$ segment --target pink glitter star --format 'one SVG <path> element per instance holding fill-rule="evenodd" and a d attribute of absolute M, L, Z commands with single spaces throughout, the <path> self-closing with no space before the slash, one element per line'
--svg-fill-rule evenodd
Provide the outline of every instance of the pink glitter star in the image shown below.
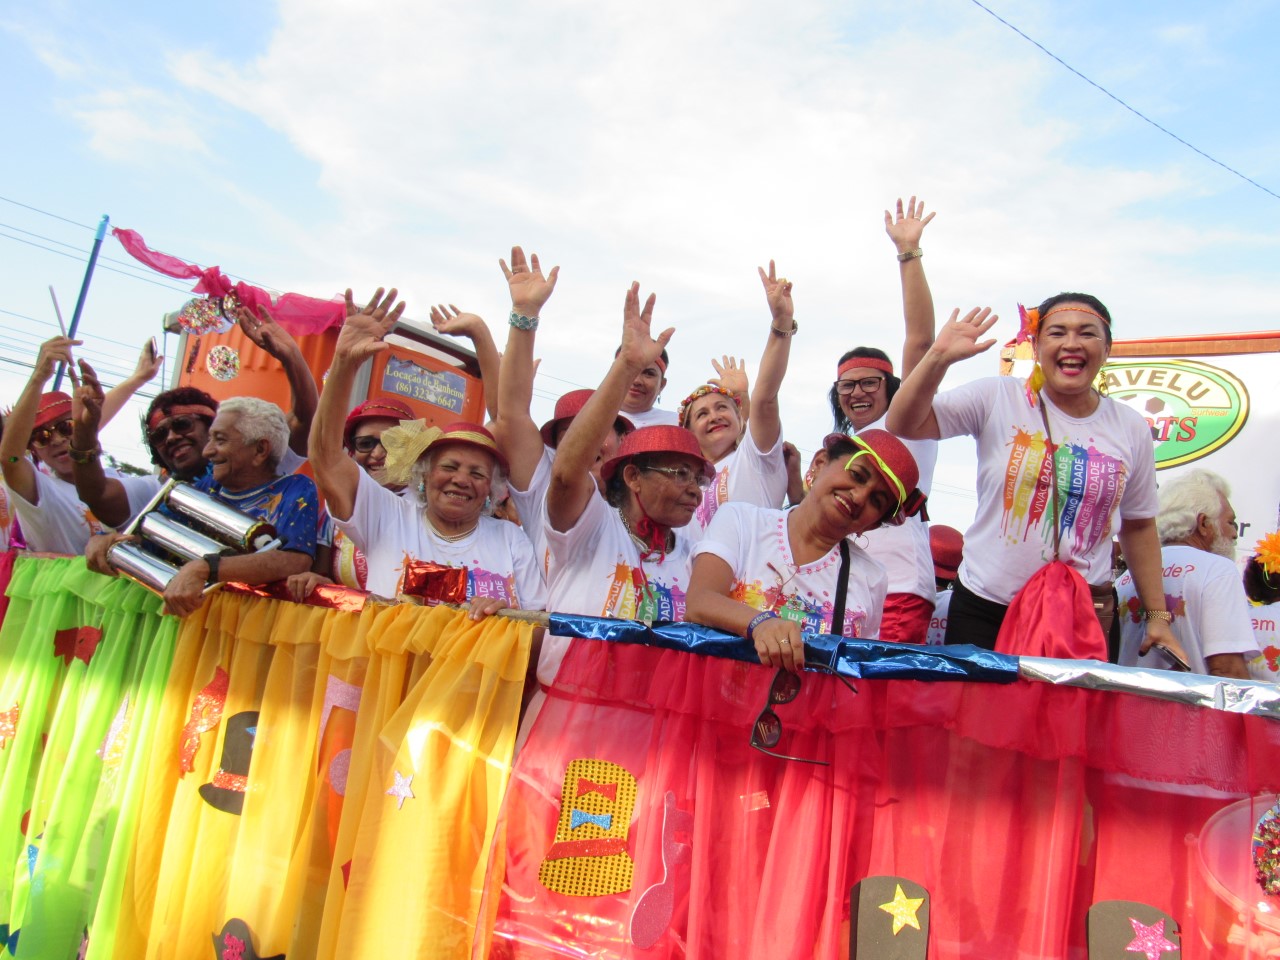
<path fill-rule="evenodd" d="M 1125 948 L 1127 952 L 1141 953 L 1145 954 L 1148 960 L 1159 960 L 1160 953 L 1180 950 L 1178 946 L 1164 937 L 1164 926 L 1165 922 L 1162 918 L 1155 924 L 1148 926 L 1133 918 L 1129 918 L 1135 934 L 1133 941 Z"/>

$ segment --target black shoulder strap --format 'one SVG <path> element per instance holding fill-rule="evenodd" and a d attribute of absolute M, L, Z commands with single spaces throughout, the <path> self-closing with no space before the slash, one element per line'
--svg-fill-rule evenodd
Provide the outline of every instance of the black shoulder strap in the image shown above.
<path fill-rule="evenodd" d="M 848 587 L 848 579 L 850 563 L 850 550 L 847 538 L 841 538 L 839 545 L 841 556 L 841 562 L 831 624 L 831 632 L 836 635 L 843 636 L 844 617 Z"/>

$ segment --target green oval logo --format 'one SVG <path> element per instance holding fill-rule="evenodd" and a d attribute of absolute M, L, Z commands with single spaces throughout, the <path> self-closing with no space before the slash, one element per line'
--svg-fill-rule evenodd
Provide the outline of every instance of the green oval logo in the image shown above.
<path fill-rule="evenodd" d="M 1240 432 L 1248 418 L 1249 400 L 1245 385 L 1230 372 L 1198 361 L 1184 360 L 1138 360 L 1109 362 L 1100 370 L 1099 379 L 1109 397 L 1133 408 L 1145 418 L 1152 430 L 1157 470 L 1190 463 L 1220 449 Z"/>

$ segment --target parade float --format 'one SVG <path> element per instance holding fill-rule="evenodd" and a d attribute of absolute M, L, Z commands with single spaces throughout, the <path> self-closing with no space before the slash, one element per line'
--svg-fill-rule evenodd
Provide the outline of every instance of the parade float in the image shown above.
<path fill-rule="evenodd" d="M 277 589 L 223 585 L 185 621 L 160 615 L 161 599 L 138 583 L 89 574 L 82 559 L 5 553 L 0 560 L 0 852 L 0 949 L 15 957 L 158 958 L 824 958 L 1260 958 L 1280 955 L 1280 695 L 1275 685 L 995 653 L 962 647 L 923 648 L 810 634 L 805 657 L 820 666 L 790 685 L 759 664 L 745 640 L 692 625 L 635 623 L 550 614 L 548 630 L 576 638 L 519 753 L 514 751 L 535 624 L 501 614 L 477 623 L 453 607 L 453 580 L 424 571 L 411 595 L 386 599 L 331 586 L 296 604 Z M 1239 417 L 1148 373 L 1131 383 L 1121 350 L 1111 370 L 1173 448 L 1224 424 L 1212 455 L 1258 456 L 1259 397 L 1274 394 L 1263 372 L 1233 372 L 1253 405 Z M 184 329 L 182 373 L 240 393 L 259 363 L 235 330 Z M 458 397 L 436 389 L 466 362 L 433 356 L 415 371 L 387 360 L 367 381 L 440 408 Z M 1277 500 L 1272 477 L 1240 516 L 1270 530 Z M 152 266 L 197 279 L 207 297 L 227 296 L 218 277 L 153 256 Z M 324 339 L 342 319 L 335 301 L 294 304 L 332 320 L 294 333 Z M 1181 361 L 1225 368 L 1237 361 L 1196 354 Z M 1138 387 L 1175 391 L 1150 408 Z M 1221 468 L 1241 490 L 1253 477 Z M 327 360 L 318 345 L 313 368 L 321 379 Z"/>

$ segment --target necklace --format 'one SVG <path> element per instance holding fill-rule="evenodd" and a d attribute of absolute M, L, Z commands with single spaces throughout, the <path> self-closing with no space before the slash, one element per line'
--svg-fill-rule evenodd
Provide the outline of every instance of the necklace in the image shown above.
<path fill-rule="evenodd" d="M 626 531 L 639 550 L 642 560 L 651 557 L 656 553 L 667 553 L 674 549 L 674 535 L 672 531 L 665 531 L 663 547 L 660 551 L 656 546 L 648 542 L 634 530 L 628 518 L 622 508 L 616 509 Z"/>
<path fill-rule="evenodd" d="M 479 520 L 474 526 L 467 530 L 457 534 L 447 534 L 440 531 L 432 521 L 429 515 L 424 512 L 424 518 L 429 528 L 433 535 L 442 541 L 452 543 L 460 541 L 469 536 L 477 530 L 479 525 Z"/>

